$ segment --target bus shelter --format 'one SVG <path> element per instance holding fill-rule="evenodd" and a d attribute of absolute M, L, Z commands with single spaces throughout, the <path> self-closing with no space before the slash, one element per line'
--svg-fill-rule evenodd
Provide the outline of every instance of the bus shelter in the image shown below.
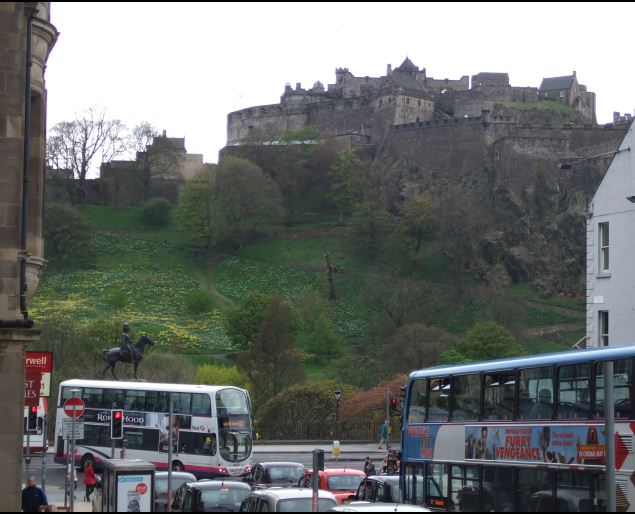
<path fill-rule="evenodd" d="M 141 460 L 132 460 L 111 459 L 102 461 L 104 472 L 102 483 L 101 500 L 101 512 L 154 512 L 155 478 L 155 466 L 151 463 Z"/>

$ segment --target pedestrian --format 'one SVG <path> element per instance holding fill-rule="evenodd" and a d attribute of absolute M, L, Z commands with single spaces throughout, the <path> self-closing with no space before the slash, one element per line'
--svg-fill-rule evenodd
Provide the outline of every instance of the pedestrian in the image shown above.
<path fill-rule="evenodd" d="M 364 467 L 364 472 L 366 473 L 367 477 L 370 476 L 376 475 L 376 469 L 374 464 L 371 458 L 367 456 L 366 461 Z"/>
<path fill-rule="evenodd" d="M 94 492 L 96 481 L 96 475 L 91 462 L 87 460 L 84 470 L 84 477 L 83 481 L 85 485 L 85 501 L 90 502 L 91 500 L 90 495 Z"/>
<path fill-rule="evenodd" d="M 386 447 L 388 447 L 387 441 L 388 433 L 388 420 L 385 420 L 380 429 L 379 436 L 380 434 L 380 440 L 378 448 L 380 449 L 382 448 L 382 444 L 386 443 Z"/>
<path fill-rule="evenodd" d="M 22 512 L 40 512 L 40 507 L 49 505 L 46 495 L 42 489 L 36 485 L 36 481 L 34 476 L 28 476 L 27 485 L 22 491 Z"/>

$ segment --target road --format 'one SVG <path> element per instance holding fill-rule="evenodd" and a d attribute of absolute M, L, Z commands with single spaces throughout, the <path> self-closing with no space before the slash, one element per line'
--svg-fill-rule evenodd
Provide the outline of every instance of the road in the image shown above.
<path fill-rule="evenodd" d="M 386 453 L 385 449 L 378 449 L 376 443 L 354 444 L 343 443 L 340 447 L 340 459 L 335 459 L 332 454 L 332 444 L 269 444 L 259 443 L 254 446 L 253 463 L 271 461 L 288 461 L 300 463 L 307 467 L 312 467 L 312 450 L 317 449 L 325 450 L 325 466 L 330 467 L 349 467 L 362 470 L 365 457 L 370 455 L 379 469 Z M 54 464 L 52 454 L 48 454 L 45 476 L 45 489 L 49 502 L 60 505 L 64 505 L 64 483 L 65 477 L 63 465 Z M 34 456 L 31 461 L 29 473 L 35 476 L 38 484 L 42 484 L 42 460 L 41 456 Z M 78 471 L 78 486 L 75 499 L 79 508 L 84 493 L 83 474 Z M 22 475 L 23 484 L 26 484 L 26 466 L 23 464 Z"/>

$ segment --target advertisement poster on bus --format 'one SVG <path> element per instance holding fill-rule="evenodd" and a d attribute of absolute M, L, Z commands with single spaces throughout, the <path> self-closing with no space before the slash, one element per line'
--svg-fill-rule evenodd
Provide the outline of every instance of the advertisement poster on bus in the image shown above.
<path fill-rule="evenodd" d="M 407 455 L 417 456 L 417 458 L 428 459 L 433 459 L 437 435 L 440 427 L 438 424 L 419 426 L 408 426 L 404 440 L 404 450 Z"/>
<path fill-rule="evenodd" d="M 510 462 L 541 462 L 567 464 L 587 464 L 604 465 L 606 456 L 605 439 L 602 426 L 504 426 L 497 425 L 493 426 L 470 426 L 465 428 L 465 460 L 494 460 Z"/>
<path fill-rule="evenodd" d="M 146 474 L 144 475 L 123 475 L 118 476 L 117 491 L 117 512 L 151 512 L 152 506 L 151 475 Z"/>

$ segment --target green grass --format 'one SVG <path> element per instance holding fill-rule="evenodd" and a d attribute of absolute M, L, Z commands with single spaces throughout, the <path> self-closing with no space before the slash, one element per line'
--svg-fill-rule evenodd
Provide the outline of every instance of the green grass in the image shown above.
<path fill-rule="evenodd" d="M 562 307 L 583 312 L 586 312 L 586 299 L 581 299 L 569 298 L 565 297 L 549 298 L 546 299 L 539 296 L 536 292 L 532 291 L 528 284 L 514 284 L 508 290 L 514 295 L 521 299 L 533 302 L 550 306 Z"/>
<path fill-rule="evenodd" d="M 525 285 L 514 286 L 507 291 L 512 297 L 533 302 L 531 306 L 483 290 L 468 280 L 460 280 L 447 274 L 447 262 L 434 243 L 426 243 L 415 260 L 407 243 L 391 240 L 381 248 L 379 259 L 370 259 L 358 250 L 357 240 L 334 223 L 278 228 L 279 237 L 265 238 L 249 245 L 239 252 L 231 250 L 192 251 L 186 236 L 173 225 L 164 230 L 142 230 L 141 208 L 116 208 L 89 206 L 84 211 L 97 228 L 95 239 L 98 256 L 96 270 L 66 271 L 48 268 L 30 305 L 33 317 L 39 321 L 70 319 L 79 325 L 93 323 L 96 318 L 130 322 L 134 335 L 145 331 L 160 344 L 162 351 L 178 351 L 190 356 L 195 365 L 214 361 L 212 355 L 233 352 L 223 324 L 224 313 L 253 290 L 280 295 L 294 303 L 307 294 L 328 298 L 328 288 L 325 255 L 329 253 L 332 263 L 344 271 L 334 275 L 338 301 L 325 301 L 336 331 L 352 347 L 363 347 L 374 340 L 378 323 L 389 323 L 379 301 L 382 294 L 376 290 L 383 281 L 391 286 L 402 280 L 416 285 L 419 301 L 410 314 L 410 320 L 440 327 L 455 334 L 462 334 L 479 321 L 494 320 L 510 328 L 523 328 L 581 321 L 576 317 L 554 313 L 540 306 L 564 306 L 584 313 L 584 303 L 566 299 L 542 300 Z M 196 315 L 188 313 L 186 300 L 199 290 L 212 296 L 212 311 Z M 323 378 L 325 365 L 312 363 L 305 366 L 310 379 Z M 546 340 L 531 343 L 531 348 L 548 349 L 556 343 Z M 118 334 L 113 334 L 113 342 L 118 341 Z"/>

